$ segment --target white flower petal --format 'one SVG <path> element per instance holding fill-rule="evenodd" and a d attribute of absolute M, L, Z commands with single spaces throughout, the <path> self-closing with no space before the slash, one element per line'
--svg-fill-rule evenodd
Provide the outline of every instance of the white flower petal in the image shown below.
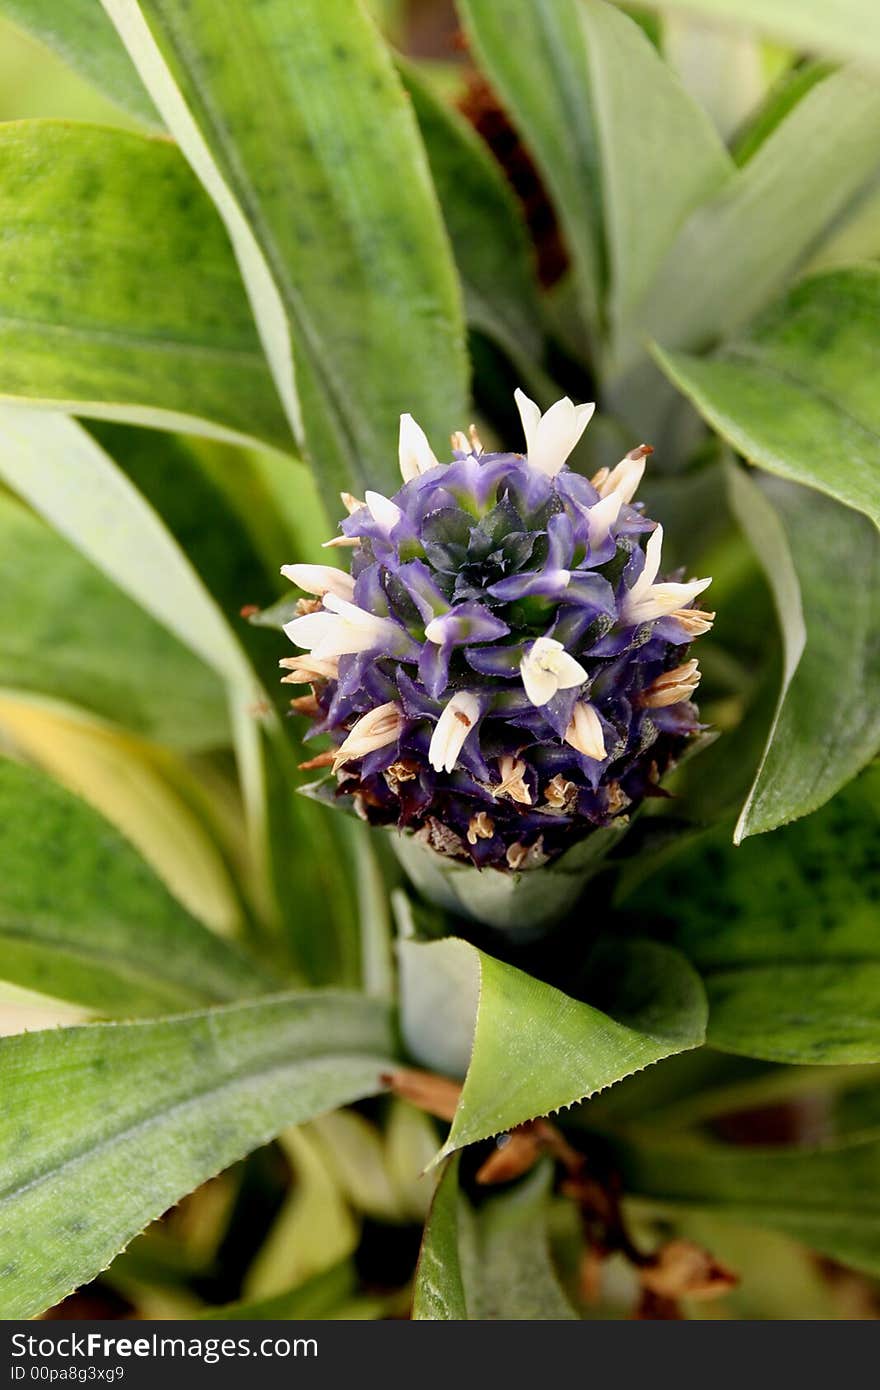
<path fill-rule="evenodd" d="M 532 704 L 539 707 L 549 702 L 560 689 L 568 689 L 581 684 L 586 680 L 587 674 L 583 667 L 566 651 L 561 643 L 552 638 L 540 637 L 535 640 L 523 657 L 520 664 L 520 672 L 526 695 Z"/>
<path fill-rule="evenodd" d="M 347 491 L 344 491 L 339 494 L 348 515 L 350 515 L 365 506 L 365 502 L 355 496 Z"/>
<path fill-rule="evenodd" d="M 622 495 L 618 492 L 612 491 L 587 510 L 587 521 L 589 529 L 589 538 L 592 546 L 597 547 L 603 544 L 617 520 L 623 503 Z"/>
<path fill-rule="evenodd" d="M 583 684 L 587 678 L 587 672 L 571 655 L 563 650 L 557 657 L 554 663 L 554 668 L 558 683 L 558 688 L 563 690 L 572 688 Z"/>
<path fill-rule="evenodd" d="M 556 694 L 559 687 L 556 675 L 552 672 L 545 669 L 536 663 L 530 663 L 524 657 L 520 667 L 521 676 L 526 695 L 531 703 L 536 707 L 540 707 L 548 703 Z"/>
<path fill-rule="evenodd" d="M 658 524 L 649 539 L 646 546 L 644 568 L 637 582 L 643 590 L 653 584 L 660 567 L 663 541 L 663 527 Z"/>
<path fill-rule="evenodd" d="M 685 583 L 670 582 L 654 583 L 660 565 L 663 535 L 662 527 L 658 525 L 647 543 L 643 572 L 624 596 L 620 610 L 622 622 L 631 625 L 651 621 L 668 615 L 682 608 L 708 587 L 711 582 L 711 578 L 689 581 Z"/>
<path fill-rule="evenodd" d="M 352 602 L 332 592 L 328 592 L 324 600 L 324 605 L 327 610 L 343 618 L 348 622 L 356 626 L 376 630 L 377 625 L 381 625 L 383 619 L 361 608 Z"/>
<path fill-rule="evenodd" d="M 351 575 L 334 567 L 311 564 L 290 564 L 281 567 L 281 574 L 304 591 L 321 597 L 329 592 L 350 600 L 354 597 L 354 581 Z"/>
<path fill-rule="evenodd" d="M 583 403 L 575 407 L 575 421 L 576 437 L 574 442 L 577 443 L 580 438 L 593 417 L 596 409 L 596 402 Z"/>
<path fill-rule="evenodd" d="M 399 457 L 400 469 L 404 482 L 411 481 L 438 465 L 438 461 L 432 450 L 424 432 L 409 413 L 400 415 L 399 446 Z"/>
<path fill-rule="evenodd" d="M 402 709 L 394 702 L 388 702 L 369 711 L 360 718 L 350 731 L 338 750 L 332 768 L 334 772 L 348 761 L 365 756 L 396 741 L 403 723 Z"/>
<path fill-rule="evenodd" d="M 296 645 L 307 650 L 312 650 L 335 631 L 337 620 L 332 614 L 323 611 L 296 618 L 284 624 L 283 629 L 288 638 Z"/>
<path fill-rule="evenodd" d="M 632 601 L 632 590 L 625 598 L 620 610 L 624 621 L 633 624 L 651 621 L 672 614 L 690 602 L 710 585 L 712 579 L 707 578 L 684 583 L 671 582 L 652 585 Z"/>
<path fill-rule="evenodd" d="M 284 631 L 296 645 L 311 650 L 315 657 L 322 659 L 368 651 L 382 643 L 389 620 L 369 613 L 335 594 L 328 592 L 324 597 L 324 610 L 295 619 L 284 625 Z"/>
<path fill-rule="evenodd" d="M 432 735 L 428 755 L 429 763 L 435 770 L 450 773 L 454 770 L 460 752 L 465 741 L 479 717 L 480 707 L 477 698 L 468 692 L 458 692 L 447 704 L 442 712 Z"/>
<path fill-rule="evenodd" d="M 641 445 L 628 453 L 610 472 L 603 470 L 604 475 L 595 484 L 600 495 L 604 498 L 615 492 L 620 494 L 622 505 L 627 505 L 632 501 L 644 474 L 647 456 L 653 451 L 648 445 Z"/>
<path fill-rule="evenodd" d="M 381 494 L 368 490 L 365 494 L 365 502 L 368 509 L 375 522 L 381 527 L 387 537 L 400 520 L 402 514 L 399 507 L 392 501 Z"/>
<path fill-rule="evenodd" d="M 537 444 L 537 436 L 541 418 L 541 411 L 537 404 L 528 397 L 521 389 L 517 388 L 514 393 L 514 399 L 518 409 L 523 428 L 526 444 L 526 453 L 530 454 L 532 450 Z"/>
<path fill-rule="evenodd" d="M 592 704 L 580 702 L 575 705 L 572 719 L 566 731 L 565 741 L 585 756 L 598 761 L 604 760 L 606 753 L 604 735 L 598 714 Z"/>
<path fill-rule="evenodd" d="M 542 416 L 538 406 L 518 389 L 514 395 L 520 414 L 526 439 L 528 460 L 531 466 L 551 477 L 559 472 L 582 435 L 595 410 L 593 403 L 576 406 L 567 396 L 560 399 Z"/>

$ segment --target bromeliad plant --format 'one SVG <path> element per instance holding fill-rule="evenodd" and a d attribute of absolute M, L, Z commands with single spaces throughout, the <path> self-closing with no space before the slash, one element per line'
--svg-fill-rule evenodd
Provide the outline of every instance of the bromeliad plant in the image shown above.
<path fill-rule="evenodd" d="M 0 11 L 58 50 L 115 104 L 106 124 L 16 119 L 0 126 L 0 571 L 0 1050 L 0 1315 L 33 1317 L 80 1288 L 81 1311 L 149 1316 L 536 1318 L 702 1315 L 820 1318 L 872 1314 L 880 1265 L 880 955 L 876 821 L 880 735 L 880 394 L 878 390 L 880 21 L 848 26 L 844 9 L 767 1 L 749 12 L 785 50 L 692 19 L 742 20 L 738 3 L 672 0 L 634 15 L 605 0 L 458 0 L 466 53 L 454 69 L 405 58 L 404 7 L 335 0 L 88 0 L 56 6 L 0 0 Z"/>

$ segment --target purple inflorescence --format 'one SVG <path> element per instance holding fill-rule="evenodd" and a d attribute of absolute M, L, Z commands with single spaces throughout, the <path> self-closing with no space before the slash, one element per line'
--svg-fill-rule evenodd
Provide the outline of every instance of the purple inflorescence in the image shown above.
<path fill-rule="evenodd" d="M 710 627 L 713 616 L 692 606 L 709 581 L 658 581 L 662 531 L 633 501 L 650 450 L 643 445 L 589 481 L 564 465 L 593 410 L 561 400 L 544 416 L 518 392 L 529 454 L 483 452 L 475 436 L 453 435 L 454 459 L 441 466 L 410 416 L 400 426 L 403 487 L 390 499 L 368 491 L 364 503 L 345 497 L 349 513 L 335 542 L 351 557 L 350 574 L 327 566 L 293 565 L 283 571 L 311 595 L 284 630 L 308 654 L 285 659 L 289 681 L 312 684 L 313 735 L 331 735 L 338 796 L 352 796 L 359 813 L 372 823 L 409 829 L 440 853 L 505 870 L 537 867 L 592 831 L 625 815 L 649 793 L 700 725 L 691 696 L 700 679 L 696 662 L 686 658 L 690 642 Z"/>

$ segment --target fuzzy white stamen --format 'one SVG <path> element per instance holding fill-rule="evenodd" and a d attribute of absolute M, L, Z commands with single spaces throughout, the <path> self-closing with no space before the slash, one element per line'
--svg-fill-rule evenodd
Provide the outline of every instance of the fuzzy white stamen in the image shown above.
<path fill-rule="evenodd" d="M 312 564 L 290 564 L 281 567 L 281 574 L 304 591 L 322 597 L 329 592 L 350 601 L 354 594 L 354 580 L 350 574 L 332 567 Z"/>
<path fill-rule="evenodd" d="M 581 685 L 587 678 L 587 672 L 565 649 L 563 644 L 551 638 L 541 637 L 534 641 L 520 662 L 520 672 L 526 694 L 531 703 L 537 707 L 547 704 L 559 691 Z"/>
<path fill-rule="evenodd" d="M 526 439 L 526 450 L 530 466 L 552 477 L 560 471 L 581 437 L 595 410 L 595 402 L 576 406 L 567 396 L 555 402 L 543 416 L 539 407 L 518 388 L 514 393 Z"/>
<path fill-rule="evenodd" d="M 598 761 L 604 760 L 606 753 L 604 737 L 598 713 L 590 703 L 580 702 L 575 705 L 572 719 L 565 733 L 565 741 L 583 755 Z"/>
<path fill-rule="evenodd" d="M 399 444 L 399 459 L 401 475 L 406 483 L 438 466 L 438 460 L 432 450 L 424 432 L 410 414 L 401 414 L 400 419 Z"/>
<path fill-rule="evenodd" d="M 470 693 L 462 691 L 453 696 L 443 710 L 432 735 L 428 755 L 429 763 L 435 771 L 453 772 L 464 743 L 479 717 L 480 707 L 478 700 Z"/>

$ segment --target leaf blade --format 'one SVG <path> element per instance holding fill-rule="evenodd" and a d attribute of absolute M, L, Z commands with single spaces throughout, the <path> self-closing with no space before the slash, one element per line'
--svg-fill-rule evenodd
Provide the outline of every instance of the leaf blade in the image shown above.
<path fill-rule="evenodd" d="M 647 941 L 630 947 L 602 948 L 588 964 L 594 1004 L 583 1003 L 454 937 L 431 943 L 401 942 L 402 1031 L 409 1050 L 421 1063 L 466 1075 L 456 1115 L 438 1160 L 457 1150 L 574 1103 L 665 1057 L 700 1045 L 704 1037 L 706 1014 L 703 991 L 694 973 L 676 953 Z M 433 1019 L 440 1023 L 440 1036 L 434 1036 Z"/>
<path fill-rule="evenodd" d="M 128 728 L 172 747 L 199 751 L 226 744 L 230 731 L 223 686 L 204 664 L 38 518 L 10 497 L 0 497 L 0 584 L 6 600 L 0 611 L 0 686 L 67 699 L 106 719 L 122 718 Z"/>
<path fill-rule="evenodd" d="M 880 1062 L 880 982 L 875 904 L 879 872 L 872 842 L 880 768 L 873 765 L 817 812 L 770 835 L 753 836 L 735 848 L 724 825 L 656 874 L 634 895 L 635 921 L 644 930 L 646 916 L 688 956 L 703 977 L 709 998 L 708 1043 L 721 1050 L 774 1062 L 826 1065 Z"/>
<path fill-rule="evenodd" d="M 492 1196 L 475 1211 L 458 1185 L 458 1154 L 448 1163 L 437 1190 L 422 1245 L 414 1290 L 413 1318 L 419 1320 L 574 1320 L 576 1316 L 562 1289 L 550 1257 L 547 1225 L 552 1169 L 545 1161 L 512 1189 Z"/>
<path fill-rule="evenodd" d="M 5 360 L 2 397 L 60 410 L 190 431 L 237 442 L 259 440 L 281 449 L 290 448 L 291 435 L 266 366 L 243 286 L 221 222 L 173 143 L 104 127 L 53 121 L 12 122 L 0 128 L 0 214 L 8 231 L 0 248 L 0 342 Z"/>
<path fill-rule="evenodd" d="M 160 110 L 223 218 L 237 255 L 275 381 L 297 439 L 305 434 L 328 500 L 339 488 L 392 487 L 399 413 L 411 410 L 437 441 L 466 410 L 467 372 L 457 283 L 415 126 L 382 43 L 363 11 L 339 0 L 306 0 L 293 11 L 281 0 L 255 7 L 233 0 L 219 9 L 208 0 L 183 5 L 179 0 L 103 1 Z M 292 176 L 278 178 L 276 148 L 289 150 Z M 252 121 L 254 108 L 273 120 Z"/>
<path fill-rule="evenodd" d="M 811 87 L 716 197 L 697 209 L 683 227 L 659 271 L 653 292 L 646 299 L 641 316 L 640 333 L 658 340 L 664 348 L 702 351 L 736 332 L 781 291 L 876 170 L 876 150 L 880 132 L 880 94 L 875 83 L 855 68 L 846 68 L 828 75 Z M 642 341 L 630 344 L 630 350 L 641 352 Z"/>
<path fill-rule="evenodd" d="M 742 337 L 725 346 L 716 357 L 699 358 L 658 348 L 654 351 L 661 368 L 711 425 L 751 462 L 793 482 L 806 484 L 865 514 L 880 526 L 880 482 L 875 463 L 880 424 L 880 408 L 872 390 L 876 358 L 876 317 L 880 299 L 880 271 L 869 267 L 831 272 L 801 283 L 759 319 Z"/>
<path fill-rule="evenodd" d="M 374 1003 L 345 994 L 287 995 L 158 1022 L 103 1025 L 26 1035 L 0 1041 L 0 1064 L 11 1089 L 0 1123 L 4 1141 L 0 1146 L 0 1255 L 4 1270 L 0 1307 L 5 1318 L 30 1317 L 100 1271 L 139 1230 L 187 1192 L 289 1124 L 300 1123 L 329 1108 L 376 1092 L 393 1049 L 387 1013 Z M 62 1099 L 58 1092 L 59 1070 L 66 1080 Z"/>
<path fill-rule="evenodd" d="M 876 1181 L 880 1144 L 877 1139 L 808 1148 L 746 1148 L 705 1143 L 691 1136 L 669 1137 L 650 1131 L 635 1131 L 611 1143 L 626 1188 L 672 1209 L 691 1208 L 767 1228 L 783 1231 L 818 1251 L 872 1275 L 880 1272 L 880 1194 Z"/>
<path fill-rule="evenodd" d="M 132 1015 L 219 1002 L 266 990 L 271 979 L 243 955 L 195 921 L 167 891 L 135 851 L 95 811 L 33 769 L 0 759 L 0 936 L 3 946 L 0 974 L 8 981 L 110 1015 Z M 46 863 L 53 869 L 47 881 Z"/>
<path fill-rule="evenodd" d="M 785 652 L 784 673 L 777 709 L 759 770 L 736 826 L 735 843 L 752 834 L 766 832 L 817 809 L 869 763 L 880 747 L 880 713 L 874 693 L 880 684 L 880 657 L 873 637 L 880 626 L 880 533 L 859 513 L 796 485 L 780 482 L 759 490 L 740 470 L 730 470 L 732 506 L 765 571 L 776 601 Z M 834 698 L 829 699 L 828 670 L 835 672 Z"/>
<path fill-rule="evenodd" d="M 18 26 L 55 51 L 90 83 L 121 107 L 149 125 L 159 125 L 159 119 L 154 106 L 97 0 L 66 0 L 63 6 L 56 5 L 53 0 L 0 0 L 0 9 Z"/>
<path fill-rule="evenodd" d="M 754 28 L 800 48 L 813 49 L 862 62 L 880 63 L 880 24 L 873 0 L 836 0 L 835 5 L 826 5 L 823 0 L 648 0 L 649 7 L 700 15 L 738 30 L 743 27 Z"/>

